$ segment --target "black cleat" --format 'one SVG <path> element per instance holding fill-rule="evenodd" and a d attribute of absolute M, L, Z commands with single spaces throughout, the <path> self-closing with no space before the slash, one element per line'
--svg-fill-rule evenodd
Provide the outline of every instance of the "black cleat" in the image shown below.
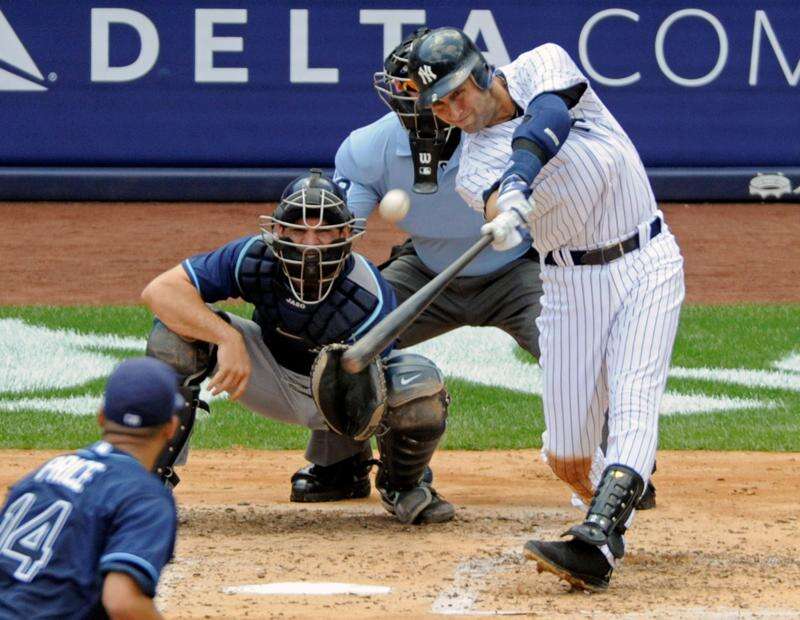
<path fill-rule="evenodd" d="M 604 591 L 608 588 L 613 569 L 600 549 L 579 540 L 551 542 L 531 540 L 524 544 L 524 553 L 527 558 L 537 562 L 537 572 L 549 572 L 568 582 L 574 588 L 594 592 Z"/>
<path fill-rule="evenodd" d="M 395 515 L 402 523 L 424 524 L 451 522 L 456 512 L 454 506 L 440 495 L 430 484 L 433 478 L 433 473 L 427 466 L 419 485 L 409 490 L 400 492 L 394 492 L 378 487 L 382 504 L 389 513 Z"/>
<path fill-rule="evenodd" d="M 652 482 L 648 482 L 646 489 L 636 504 L 636 510 L 648 510 L 656 508 L 656 489 Z"/>
<path fill-rule="evenodd" d="M 329 466 L 323 466 L 311 464 L 298 470 L 291 478 L 292 485 L 290 498 L 290 502 L 321 502 L 365 498 L 369 496 L 371 489 L 369 474 L 371 466 L 376 462 L 370 459 L 364 459 L 363 454 L 359 454 Z"/>

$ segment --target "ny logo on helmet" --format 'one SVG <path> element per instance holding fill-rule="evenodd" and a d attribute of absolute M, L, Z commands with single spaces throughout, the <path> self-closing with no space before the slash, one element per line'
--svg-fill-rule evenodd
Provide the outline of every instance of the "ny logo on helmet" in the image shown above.
<path fill-rule="evenodd" d="M 423 65 L 419 71 L 419 75 L 425 85 L 427 85 L 437 78 L 437 76 L 429 65 Z"/>

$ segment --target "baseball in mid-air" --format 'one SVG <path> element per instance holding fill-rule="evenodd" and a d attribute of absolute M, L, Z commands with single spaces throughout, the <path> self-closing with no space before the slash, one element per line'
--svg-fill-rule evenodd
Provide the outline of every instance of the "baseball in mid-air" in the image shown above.
<path fill-rule="evenodd" d="M 408 193 L 402 189 L 392 189 L 385 194 L 379 205 L 379 212 L 384 219 L 392 223 L 397 222 L 405 218 L 409 211 L 411 205 Z"/>

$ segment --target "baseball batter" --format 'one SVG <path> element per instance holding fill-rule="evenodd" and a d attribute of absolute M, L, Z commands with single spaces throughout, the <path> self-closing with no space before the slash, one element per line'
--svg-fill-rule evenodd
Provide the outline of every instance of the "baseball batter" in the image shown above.
<path fill-rule="evenodd" d="M 409 240 L 394 250 L 391 259 L 380 266 L 381 274 L 394 288 L 400 304 L 424 286 L 478 240 L 484 220 L 481 215 L 465 208 L 455 189 L 461 140 L 461 131 L 437 120 L 429 110 L 417 108 L 406 70 L 407 58 L 413 41 L 428 29 L 414 32 L 387 56 L 383 70 L 375 74 L 373 86 L 392 111 L 369 125 L 356 129 L 343 141 L 336 154 L 336 178 L 346 185 L 348 206 L 357 217 L 367 218 L 388 191 L 399 188 L 411 195 L 412 206 L 408 214 L 396 225 L 409 235 Z M 526 241 L 501 253 L 488 248 L 476 257 L 466 268 L 399 338 L 397 348 L 408 347 L 464 325 L 494 326 L 511 335 L 521 347 L 535 357 L 539 357 L 538 332 L 535 324 L 541 293 L 538 256 L 526 234 Z M 306 456 L 314 464 L 295 475 L 291 498 L 296 501 L 315 501 L 364 496 L 369 493 L 368 480 L 354 472 L 343 471 L 343 467 L 320 467 L 320 460 L 342 440 L 342 436 L 323 431 L 313 431 Z"/>
<path fill-rule="evenodd" d="M 26 618 L 131 618 L 155 620 L 162 617 L 153 602 L 161 570 L 173 555 L 177 523 L 174 499 L 150 470 L 178 426 L 177 414 L 185 405 L 175 373 L 165 364 L 149 357 L 123 361 L 109 376 L 98 420 L 103 430 L 103 439 L 86 448 L 51 459 L 12 487 L 0 518 L 0 618 L 7 620 Z"/>
<path fill-rule="evenodd" d="M 194 391 L 193 404 L 198 407 L 199 382 L 211 373 L 208 386 L 214 394 L 225 391 L 253 411 L 275 420 L 302 425 L 316 431 L 334 429 L 342 439 L 320 456 L 323 467 L 345 462 L 357 464 L 347 470 L 368 473 L 372 463 L 361 456 L 375 430 L 381 458 L 376 484 L 386 509 L 404 523 L 443 522 L 453 518 L 454 509 L 422 478 L 445 428 L 448 399 L 440 370 L 424 356 L 383 351 L 383 362 L 377 360 L 369 371 L 352 376 L 337 373 L 337 357 L 344 345 L 356 341 L 396 306 L 394 291 L 370 262 L 350 250 L 354 241 L 363 233 L 363 223 L 352 215 L 346 204 L 344 189 L 315 169 L 289 183 L 273 215 L 262 217 L 263 234 L 235 240 L 211 252 L 196 255 L 154 279 L 143 292 L 143 298 L 158 319 L 148 341 L 148 354 L 170 363 Z M 255 305 L 251 320 L 211 309 L 207 304 L 230 298 L 240 298 Z M 188 416 L 168 461 L 159 464 L 166 481 L 174 481 L 173 468 L 188 438 L 193 418 Z"/>
<path fill-rule="evenodd" d="M 607 588 L 615 564 L 624 556 L 624 534 L 653 467 L 658 435 L 658 414 L 684 294 L 683 263 L 680 251 L 657 206 L 641 160 L 631 141 L 566 52 L 555 44 L 542 45 L 493 72 L 475 45 L 459 30 L 443 27 L 421 38 L 410 52 L 409 73 L 420 90 L 418 103 L 467 133 L 460 158 L 457 189 L 472 208 L 497 216 L 482 229 L 494 236 L 493 246 L 500 251 L 517 244 L 523 230 L 529 230 L 542 259 L 543 309 L 538 320 L 544 386 L 543 397 L 546 428 L 543 450 L 550 468 L 590 505 L 585 521 L 569 530 L 572 540 L 555 542 L 532 540 L 525 545 L 526 555 L 578 588 L 594 590 Z M 592 459 L 601 443 L 606 410 L 608 430 L 604 469 L 597 486 L 590 479 Z"/>

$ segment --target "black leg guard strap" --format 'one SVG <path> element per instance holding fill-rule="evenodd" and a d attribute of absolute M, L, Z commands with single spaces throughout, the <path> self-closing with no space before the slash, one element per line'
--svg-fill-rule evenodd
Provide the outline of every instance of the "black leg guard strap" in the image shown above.
<path fill-rule="evenodd" d="M 564 535 L 570 535 L 589 544 L 600 546 L 607 544 L 615 557 L 621 557 L 624 552 L 622 536 L 625 530 L 624 525 L 634 508 L 636 502 L 644 490 L 644 482 L 640 475 L 634 470 L 624 465 L 614 464 L 606 468 L 591 503 L 584 523 L 568 530 Z"/>
<path fill-rule="evenodd" d="M 177 373 L 183 386 L 181 390 L 187 404 L 183 411 L 179 413 L 180 424 L 175 434 L 157 460 L 153 470 L 168 487 L 173 488 L 178 484 L 179 478 L 173 469 L 183 450 L 188 449 L 188 442 L 193 428 L 198 407 L 209 411 L 208 404 L 199 399 L 200 384 L 211 372 L 216 364 L 216 347 L 205 342 L 188 340 L 178 335 L 156 318 L 147 342 L 146 354 L 170 365 Z M 230 322 L 226 314 L 215 310 L 220 317 Z"/>
<path fill-rule="evenodd" d="M 196 416 L 196 411 L 198 407 L 208 410 L 208 404 L 199 400 L 200 386 L 189 386 L 179 388 L 186 401 L 186 405 L 178 415 L 180 422 L 174 435 L 156 461 L 153 470 L 167 487 L 174 488 L 179 483 L 180 479 L 174 470 L 174 465 L 182 451 L 187 445 L 192 432 Z"/>

